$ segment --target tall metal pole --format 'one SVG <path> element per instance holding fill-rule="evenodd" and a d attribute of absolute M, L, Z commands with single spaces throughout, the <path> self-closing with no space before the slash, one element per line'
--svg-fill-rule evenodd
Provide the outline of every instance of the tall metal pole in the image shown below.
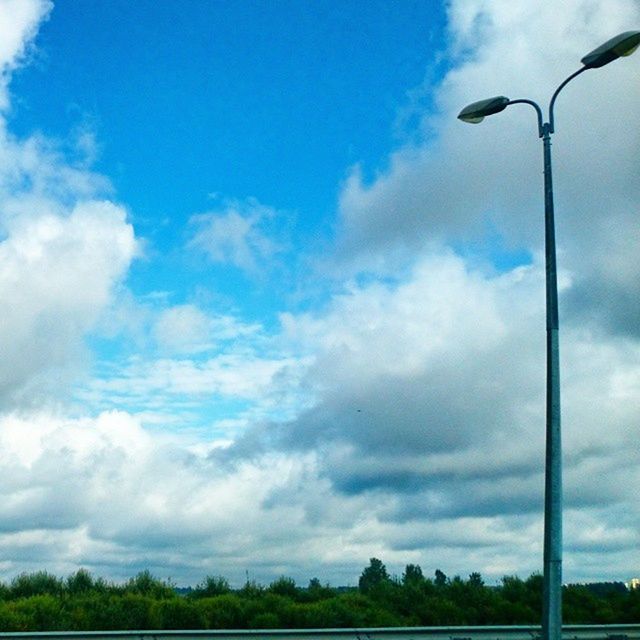
<path fill-rule="evenodd" d="M 554 131 L 554 105 L 559 94 L 570 81 L 588 69 L 583 66 L 564 80 L 553 94 L 549 104 L 549 121 L 542 124 L 541 111 L 534 103 L 538 116 L 539 131 L 543 141 L 544 163 L 545 239 L 546 299 L 546 436 L 544 540 L 543 563 L 543 609 L 542 624 L 543 640 L 562 640 L 562 514 L 563 510 L 562 489 L 562 462 L 559 339 L 559 323 L 555 232 L 551 151 L 551 135 Z"/>
<path fill-rule="evenodd" d="M 552 130 L 549 122 L 542 126 L 544 159 L 545 239 L 546 294 L 546 352 L 547 364 L 546 403 L 546 454 L 545 477 L 544 552 L 544 583 L 542 628 L 544 640 L 561 640 L 562 634 L 562 472 L 560 402 L 559 329 L 557 279 L 554 213 L 550 135 Z"/>

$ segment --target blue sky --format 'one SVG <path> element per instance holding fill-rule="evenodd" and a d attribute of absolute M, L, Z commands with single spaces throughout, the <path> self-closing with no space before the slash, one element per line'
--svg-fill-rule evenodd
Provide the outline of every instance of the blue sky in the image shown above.
<path fill-rule="evenodd" d="M 384 165 L 389 152 L 407 132 L 400 121 L 427 74 L 437 77 L 444 44 L 444 7 L 438 3 L 406 2 L 396 8 L 384 2 L 354 2 L 338 7 L 335 3 L 257 2 L 115 2 L 105 3 L 60 2 L 40 31 L 35 62 L 17 73 L 12 85 L 17 98 L 10 120 L 17 133 L 38 129 L 61 138 L 80 125 L 96 131 L 100 151 L 96 168 L 108 174 L 120 199 L 127 203 L 141 228 L 159 234 L 156 240 L 163 249 L 172 244 L 157 228 L 157 220 L 166 217 L 179 228 L 191 214 L 211 207 L 209 194 L 242 199 L 252 196 L 279 209 L 296 212 L 299 239 L 330 227 L 340 182 L 351 164 L 361 163 L 369 175 Z M 177 229 L 172 225 L 165 233 L 170 239 Z"/>
<path fill-rule="evenodd" d="M 492 95 L 534 98 L 543 104 L 585 53 L 618 32 L 639 28 L 640 10 L 634 0 L 613 0 L 604 8 L 587 1 L 474 0 L 378 2 L 165 2 L 0 0 L 0 295 L 10 303 L 0 324 L 0 472 L 7 479 L 0 506 L 0 577 L 43 568 L 63 575 L 82 567 L 116 580 L 146 568 L 185 585 L 219 573 L 240 585 L 248 571 L 261 582 L 286 574 L 303 583 L 311 577 L 351 585 L 373 555 L 398 574 L 408 562 L 452 574 L 479 571 L 489 580 L 541 570 L 544 440 L 544 286 L 541 155 L 533 114 L 515 106 L 474 128 L 455 119 L 464 104 Z M 639 180 L 637 161 L 640 57 L 631 57 L 582 75 L 564 91 L 557 104 L 554 152 L 561 300 L 567 580 L 628 579 L 638 574 L 638 399 L 640 392 L 639 274 L 637 268 Z"/>

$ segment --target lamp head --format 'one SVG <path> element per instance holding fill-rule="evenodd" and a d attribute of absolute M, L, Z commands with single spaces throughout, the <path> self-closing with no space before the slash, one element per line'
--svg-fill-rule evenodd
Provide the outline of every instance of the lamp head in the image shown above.
<path fill-rule="evenodd" d="M 479 123 L 487 116 L 497 113 L 505 109 L 509 105 L 510 99 L 504 96 L 497 96 L 470 104 L 461 110 L 457 117 L 464 122 L 473 123 Z"/>
<path fill-rule="evenodd" d="M 629 31 L 620 34 L 612 38 L 589 53 L 580 60 L 586 68 L 599 68 L 620 57 L 631 55 L 640 45 L 640 31 Z"/>

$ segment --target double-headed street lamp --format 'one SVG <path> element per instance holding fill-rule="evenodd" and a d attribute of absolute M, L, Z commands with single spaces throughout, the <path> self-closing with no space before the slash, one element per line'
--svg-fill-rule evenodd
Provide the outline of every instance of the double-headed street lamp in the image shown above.
<path fill-rule="evenodd" d="M 562 624 L 561 598 L 562 580 L 562 478 L 560 400 L 557 279 L 550 137 L 554 130 L 554 103 L 561 90 L 575 77 L 587 70 L 601 67 L 622 56 L 631 55 L 640 45 L 640 31 L 628 31 L 609 40 L 582 58 L 583 67 L 564 80 L 555 91 L 549 104 L 548 121 L 544 122 L 543 114 L 539 105 L 532 100 L 522 99 L 511 100 L 503 95 L 473 103 L 463 109 L 457 117 L 465 122 L 480 123 L 485 117 L 504 110 L 509 105 L 523 103 L 533 106 L 537 114 L 539 137 L 543 139 L 544 167 L 545 233 L 547 362 L 546 407 L 545 509 L 544 514 L 544 584 L 542 630 L 544 640 L 561 640 Z"/>

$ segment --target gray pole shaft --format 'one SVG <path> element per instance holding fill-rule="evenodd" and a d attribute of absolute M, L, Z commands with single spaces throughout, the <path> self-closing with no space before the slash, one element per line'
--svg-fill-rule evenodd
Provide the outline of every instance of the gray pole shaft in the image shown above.
<path fill-rule="evenodd" d="M 544 640 L 561 640 L 562 624 L 562 479 L 559 350 L 559 326 L 555 235 L 551 156 L 550 126 L 546 123 L 543 127 L 545 214 L 546 311 L 546 322 L 547 340 L 546 347 L 547 369 L 546 407 L 545 511 L 544 520 L 544 583 L 542 628 Z"/>

